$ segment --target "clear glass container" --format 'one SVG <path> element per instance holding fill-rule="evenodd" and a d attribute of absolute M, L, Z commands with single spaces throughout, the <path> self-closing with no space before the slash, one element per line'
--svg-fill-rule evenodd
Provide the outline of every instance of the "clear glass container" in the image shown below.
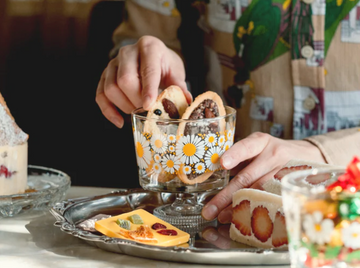
<path fill-rule="evenodd" d="M 233 145 L 236 119 L 236 112 L 233 108 L 225 106 L 226 115 L 213 118 L 205 118 L 193 120 L 187 119 L 161 119 L 147 118 L 147 112 L 141 108 L 134 110 L 132 114 L 133 134 L 139 174 L 139 181 L 142 188 L 150 191 L 176 193 L 176 197 L 173 204 L 160 207 L 154 210 L 155 215 L 179 227 L 185 224 L 189 228 L 205 221 L 200 216 L 202 207 L 197 200 L 197 193 L 219 190 L 226 186 L 229 180 L 230 172 L 222 168 L 219 161 L 222 154 Z"/>
<path fill-rule="evenodd" d="M 71 185 L 71 179 L 69 175 L 59 170 L 41 166 L 29 165 L 27 169 L 27 188 L 25 192 L 21 194 L 7 195 L 0 195 L 0 217 L 11 217 L 36 210 L 47 210 L 58 202 L 62 201 L 65 197 L 67 191 Z"/>
<path fill-rule="evenodd" d="M 339 176 L 345 173 L 345 169 L 316 169 L 294 172 L 287 175 L 282 179 L 282 194 L 284 210 L 289 241 L 289 249 L 291 264 L 291 268 L 324 267 L 360 267 L 360 193 L 336 193 L 333 191 L 327 191 L 326 187 L 337 180 Z"/>

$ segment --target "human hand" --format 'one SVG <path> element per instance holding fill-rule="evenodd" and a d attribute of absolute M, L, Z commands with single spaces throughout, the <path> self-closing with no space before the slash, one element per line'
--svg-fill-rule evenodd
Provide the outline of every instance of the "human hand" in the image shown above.
<path fill-rule="evenodd" d="M 189 103 L 192 101 L 192 97 L 186 86 L 184 65 L 180 56 L 166 46 L 163 42 L 156 38 L 151 36 L 142 36 L 136 44 L 125 46 L 120 49 L 117 56 L 109 62 L 102 74 L 96 92 L 96 101 L 104 116 L 117 127 L 122 128 L 124 123 L 124 119 L 115 107 L 129 115 L 134 109 L 142 106 L 147 111 L 155 101 L 158 95 L 159 88 L 165 88 L 171 85 L 177 85 L 182 89 Z"/>
<path fill-rule="evenodd" d="M 230 224 L 222 224 L 217 227 L 209 226 L 204 228 L 201 233 L 201 237 L 208 242 L 216 247 L 220 249 L 230 249 L 239 248 L 239 249 L 243 248 L 245 249 L 252 248 L 252 246 L 234 241 L 230 237 Z"/>
<path fill-rule="evenodd" d="M 205 240 L 218 248 L 223 249 L 227 249 L 231 248 L 231 247 L 234 242 L 230 238 L 229 232 L 230 226 L 229 224 L 225 225 L 221 225 L 217 228 L 210 226 L 212 227 L 207 227 L 202 230 L 202 238 Z"/>
<path fill-rule="evenodd" d="M 288 162 L 293 159 L 303 159 L 320 163 L 326 163 L 319 149 L 314 145 L 309 142 L 302 140 L 283 140 L 264 133 L 256 132 L 241 140 L 236 143 L 222 155 L 220 162 L 223 168 L 227 170 L 231 169 L 235 176 L 223 190 L 222 190 L 206 204 L 202 211 L 203 218 L 210 220 L 218 217 L 219 222 L 223 223 L 227 223 L 231 221 L 232 214 L 231 205 L 233 193 L 240 189 L 249 187 L 259 189 L 267 180 L 271 178 Z"/>

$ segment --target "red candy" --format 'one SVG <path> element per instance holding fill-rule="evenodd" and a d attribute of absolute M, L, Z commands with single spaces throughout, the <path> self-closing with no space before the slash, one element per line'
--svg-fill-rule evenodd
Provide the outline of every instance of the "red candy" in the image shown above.
<path fill-rule="evenodd" d="M 174 230 L 170 229 L 164 229 L 160 230 L 156 232 L 163 235 L 173 236 L 176 236 L 177 234 L 178 233 Z"/>
<path fill-rule="evenodd" d="M 331 191 L 332 190 L 336 187 L 340 187 L 342 191 L 343 190 L 346 190 L 353 193 L 359 190 L 360 188 L 360 160 L 356 157 L 354 157 L 352 161 L 347 167 L 346 173 L 338 177 L 338 180 L 332 184 L 327 187 L 327 190 Z"/>
<path fill-rule="evenodd" d="M 154 224 L 153 224 L 151 228 L 155 230 L 161 229 L 165 229 L 168 228 L 164 225 L 160 223 L 156 223 Z"/>
<path fill-rule="evenodd" d="M 358 184 L 360 184 L 360 160 L 356 157 L 354 157 L 352 161 L 348 166 L 347 169 L 348 173 L 352 176 L 357 183 Z"/>

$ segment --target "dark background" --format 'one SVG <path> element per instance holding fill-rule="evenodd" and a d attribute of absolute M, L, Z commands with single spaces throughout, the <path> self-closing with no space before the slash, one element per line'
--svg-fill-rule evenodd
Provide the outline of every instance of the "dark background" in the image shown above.
<path fill-rule="evenodd" d="M 72 185 L 78 185 L 112 187 L 139 187 L 135 154 L 130 120 L 123 129 L 118 129 L 105 119 L 95 101 L 95 91 L 102 71 L 109 61 L 108 54 L 112 46 L 111 34 L 122 19 L 123 1 L 95 1 L 86 3 L 69 4 L 61 0 L 54 1 L 42 0 L 36 6 L 28 7 L 15 6 L 8 1 L 0 1 L 0 91 L 4 97 L 17 123 L 29 136 L 29 164 L 59 169 L 69 174 L 72 180 Z"/>

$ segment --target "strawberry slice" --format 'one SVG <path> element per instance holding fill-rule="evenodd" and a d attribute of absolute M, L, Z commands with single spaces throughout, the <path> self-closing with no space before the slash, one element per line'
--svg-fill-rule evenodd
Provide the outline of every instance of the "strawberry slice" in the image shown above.
<path fill-rule="evenodd" d="M 232 222 L 235 226 L 240 232 L 242 234 L 245 236 L 250 236 L 251 234 L 250 212 L 250 201 L 248 200 L 242 200 L 238 205 L 233 208 L 232 221 Z"/>
<path fill-rule="evenodd" d="M 264 243 L 265 242 L 270 238 L 273 232 L 273 223 L 269 216 L 269 212 L 268 209 L 262 206 L 257 206 L 253 211 L 251 219 L 251 227 L 255 237 L 259 240 Z"/>
<path fill-rule="evenodd" d="M 279 247 L 283 245 L 287 245 L 288 243 L 288 239 L 287 235 L 285 218 L 283 214 L 279 211 L 275 214 L 274 227 L 272 238 L 272 243 L 274 247 Z"/>
<path fill-rule="evenodd" d="M 301 165 L 297 166 L 285 167 L 279 170 L 274 176 L 274 178 L 280 181 L 286 175 L 292 172 L 302 170 L 312 169 L 312 167 L 307 165 Z"/>
<path fill-rule="evenodd" d="M 315 175 L 310 175 L 304 180 L 307 182 L 312 185 L 317 185 L 325 182 L 330 179 L 331 179 L 331 174 L 319 174 Z"/>

